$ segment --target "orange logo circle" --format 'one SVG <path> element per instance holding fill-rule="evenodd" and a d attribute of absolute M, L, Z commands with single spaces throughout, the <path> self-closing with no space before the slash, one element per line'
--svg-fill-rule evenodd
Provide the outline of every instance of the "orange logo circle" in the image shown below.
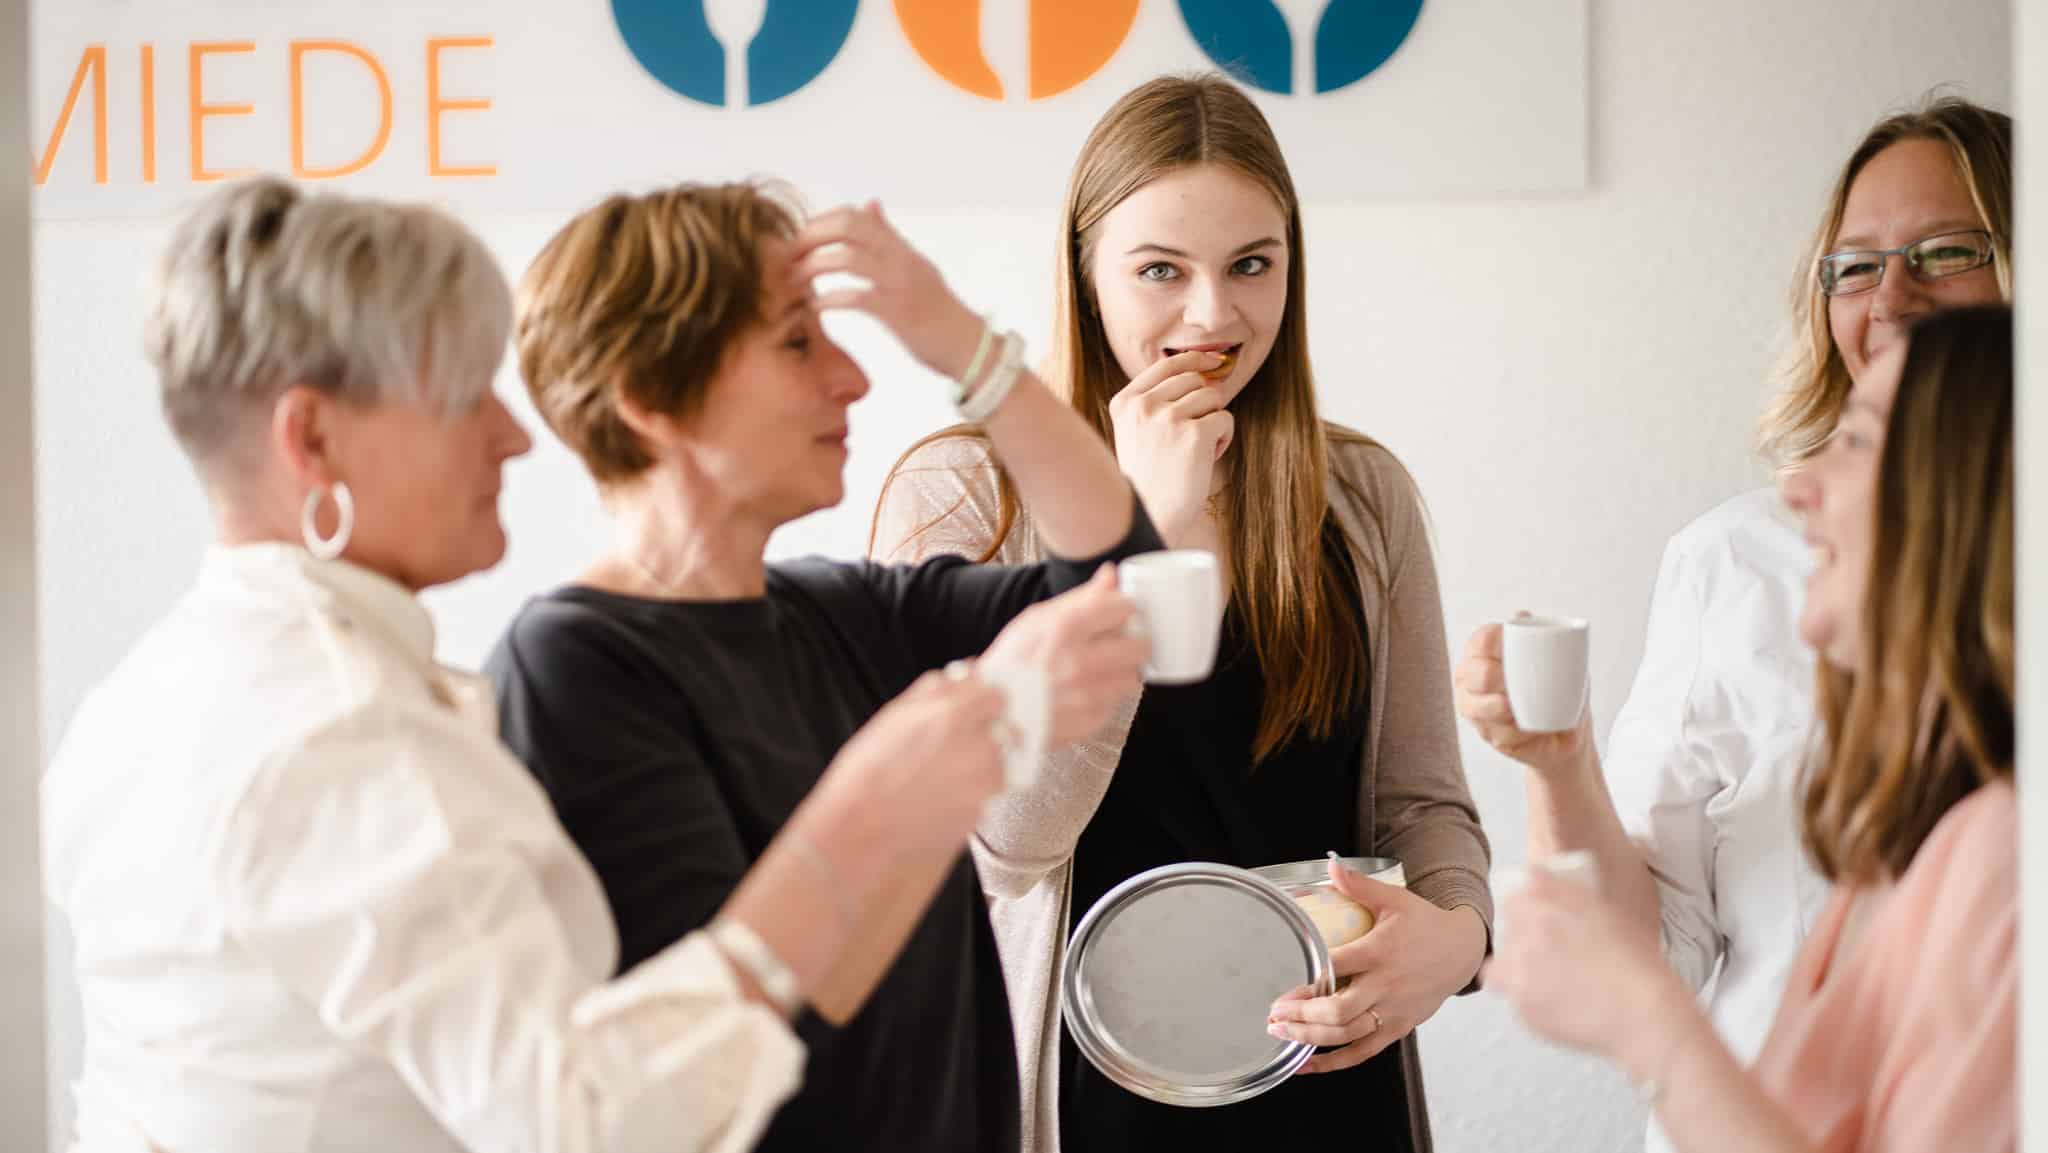
<path fill-rule="evenodd" d="M 1028 99 L 1039 100 L 1067 91 L 1095 74 L 1116 54 L 1134 24 L 1140 0 L 1029 0 Z M 1005 100 L 1004 84 L 982 49 L 982 4 L 977 0 L 894 0 L 894 8 L 906 39 L 929 67 L 955 88 L 992 100 Z"/>

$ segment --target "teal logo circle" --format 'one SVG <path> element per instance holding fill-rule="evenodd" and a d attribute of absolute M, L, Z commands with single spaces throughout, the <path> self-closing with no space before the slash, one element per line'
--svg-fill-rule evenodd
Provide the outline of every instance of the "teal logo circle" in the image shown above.
<path fill-rule="evenodd" d="M 727 105 L 727 46 L 714 34 L 702 0 L 610 0 L 615 22 L 633 58 L 659 83 L 694 102 L 715 106 Z M 744 46 L 747 106 L 766 104 L 792 94 L 815 80 L 835 59 L 848 38 L 860 0 L 769 0 L 759 32 Z"/>
<path fill-rule="evenodd" d="M 1418 20 L 1423 0 L 1331 0 L 1313 30 L 1302 30 L 1313 37 L 1313 76 L 1296 76 L 1296 34 L 1272 0 L 1179 0 L 1180 12 L 1195 42 L 1216 66 L 1244 85 L 1274 93 L 1333 92 L 1353 85 L 1385 64 L 1408 38 Z"/>

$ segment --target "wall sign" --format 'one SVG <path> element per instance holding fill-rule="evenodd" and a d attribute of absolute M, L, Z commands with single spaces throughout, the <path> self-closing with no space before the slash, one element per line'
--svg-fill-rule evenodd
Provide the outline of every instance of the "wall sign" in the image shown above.
<path fill-rule="evenodd" d="M 1219 69 L 1252 90 L 1280 134 L 1309 201 L 1567 193 L 1584 187 L 1587 164 L 1587 0 L 496 0 L 370 0 L 354 5 L 269 4 L 261 0 L 191 0 L 174 8 L 100 0 L 46 1 L 36 9 L 31 117 L 39 219 L 165 216 L 216 180 L 263 169 L 377 194 L 432 198 L 471 212 L 569 211 L 614 188 L 763 174 L 786 177 L 816 202 L 877 195 L 902 211 L 1049 212 L 1089 126 L 1118 94 L 1158 73 Z"/>

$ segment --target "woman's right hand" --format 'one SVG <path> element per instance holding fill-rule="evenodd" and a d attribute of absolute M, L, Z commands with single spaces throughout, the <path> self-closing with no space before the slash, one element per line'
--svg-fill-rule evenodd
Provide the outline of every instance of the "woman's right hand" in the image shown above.
<path fill-rule="evenodd" d="M 1493 622 L 1473 631 L 1454 674 L 1457 710 L 1492 747 L 1504 755 L 1547 776 L 1562 774 L 1584 767 L 1592 746 L 1590 710 L 1585 710 L 1575 728 L 1564 732 L 1528 733 L 1518 727 L 1507 695 L 1503 662 L 1503 626 Z"/>
<path fill-rule="evenodd" d="M 855 823 L 875 834 L 883 851 L 898 852 L 963 846 L 986 801 L 1004 787 L 1003 765 L 995 733 L 1006 706 L 1002 691 L 976 677 L 952 678 L 937 672 L 925 674 L 864 724 L 834 757 L 819 786 L 842 811 L 858 810 L 862 818 Z"/>
<path fill-rule="evenodd" d="M 1054 748 L 1090 737 L 1105 724 L 1115 707 L 1140 692 L 1142 666 L 1151 649 L 1148 639 L 1131 631 L 1136 605 L 1118 589 L 1115 565 L 1104 564 L 1088 583 L 1025 609 L 1005 627 L 984 655 L 985 661 L 1031 664 L 1046 669 L 1050 699 L 1048 742 Z"/>
<path fill-rule="evenodd" d="M 1234 420 L 1222 395 L 1200 372 L 1220 366 L 1223 358 L 1214 352 L 1190 351 L 1163 358 L 1135 377 L 1109 401 L 1117 457 L 1167 545 L 1181 548 L 1197 542 L 1204 523 L 1216 465 L 1233 440 Z"/>
<path fill-rule="evenodd" d="M 791 245 L 792 281 L 807 289 L 815 278 L 830 274 L 846 274 L 867 282 L 863 287 L 844 287 L 817 295 L 818 310 L 849 309 L 865 312 L 884 324 L 922 365 L 947 378 L 960 379 L 972 362 L 974 350 L 982 338 L 984 322 L 951 291 L 937 267 L 893 227 L 876 201 L 864 205 L 841 207 L 819 214 L 805 224 Z"/>

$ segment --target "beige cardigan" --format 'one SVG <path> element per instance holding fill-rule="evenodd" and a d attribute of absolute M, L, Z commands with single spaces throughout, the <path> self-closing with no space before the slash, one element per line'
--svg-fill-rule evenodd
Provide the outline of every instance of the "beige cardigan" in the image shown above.
<path fill-rule="evenodd" d="M 1438 585 L 1420 501 L 1410 476 L 1390 452 L 1377 445 L 1332 440 L 1330 504 L 1349 540 L 1364 555 L 1360 586 L 1372 651 L 1368 733 L 1361 770 L 1359 840 L 1368 853 L 1402 859 L 1409 889 L 1445 909 L 1469 904 L 1491 928 L 1493 912 L 1487 880 L 1490 856 L 1462 770 L 1452 705 L 1452 685 Z M 970 844 L 987 894 L 1007 980 L 1022 1079 L 1024 1153 L 1058 1153 L 1058 1042 L 1061 1025 L 1057 988 L 1070 914 L 1070 861 L 1079 837 L 1106 792 L 1136 709 L 1134 697 L 1094 739 L 1050 754 L 1033 789 L 1003 798 L 984 819 Z M 873 541 L 876 558 L 900 564 L 944 554 L 979 556 L 994 537 L 999 514 L 997 470 L 984 440 L 951 436 L 922 446 L 906 460 L 882 495 Z M 1417 1150 L 1427 1153 L 1431 1144 L 1413 1035 L 1401 1044 Z M 994 561 L 1028 564 L 1041 556 L 1041 543 L 1025 509 Z M 1385 574 L 1384 591 L 1370 573 Z"/>

